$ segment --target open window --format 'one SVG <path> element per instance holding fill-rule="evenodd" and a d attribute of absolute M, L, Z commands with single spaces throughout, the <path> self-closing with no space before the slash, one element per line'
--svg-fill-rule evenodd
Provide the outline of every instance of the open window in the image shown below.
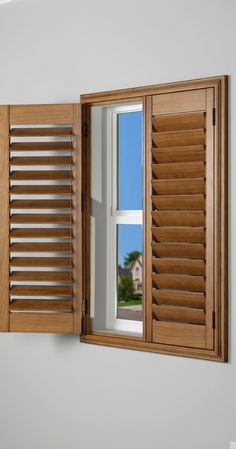
<path fill-rule="evenodd" d="M 93 330 L 126 332 L 142 334 L 142 288 L 136 284 L 135 270 L 136 260 L 141 268 L 142 262 L 142 222 L 143 218 L 142 205 L 142 102 L 102 106 L 92 106 L 91 111 L 91 250 L 91 326 Z M 142 284 L 142 278 L 138 284 Z"/>
<path fill-rule="evenodd" d="M 227 360 L 227 77 L 222 76 L 193 81 L 85 95 L 81 96 L 81 105 L 58 105 L 4 106 L 0 107 L 0 144 L 1 164 L 0 193 L 2 206 L 0 211 L 1 233 L 0 238 L 1 252 L 0 279 L 2 295 L 0 303 L 0 330 L 13 331 L 81 333 L 81 341 L 85 342 L 216 360 Z"/>

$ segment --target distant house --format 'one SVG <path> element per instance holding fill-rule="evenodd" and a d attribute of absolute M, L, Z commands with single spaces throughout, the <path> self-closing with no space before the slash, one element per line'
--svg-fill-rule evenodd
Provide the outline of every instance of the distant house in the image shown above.
<path fill-rule="evenodd" d="M 130 263 L 126 266 L 124 268 L 119 266 L 118 269 L 118 281 L 123 277 L 131 277 L 133 281 L 134 289 L 134 293 L 137 294 L 142 294 L 142 255 L 140 255 L 136 260 Z"/>

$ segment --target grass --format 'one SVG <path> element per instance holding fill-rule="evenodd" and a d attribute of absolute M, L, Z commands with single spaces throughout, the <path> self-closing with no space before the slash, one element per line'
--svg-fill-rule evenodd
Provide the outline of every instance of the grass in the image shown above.
<path fill-rule="evenodd" d="M 131 300 L 127 302 L 123 301 L 119 301 L 118 303 L 118 307 L 127 307 L 135 305 L 139 305 L 142 304 L 142 297 L 138 297 L 137 299 L 131 299 Z"/>

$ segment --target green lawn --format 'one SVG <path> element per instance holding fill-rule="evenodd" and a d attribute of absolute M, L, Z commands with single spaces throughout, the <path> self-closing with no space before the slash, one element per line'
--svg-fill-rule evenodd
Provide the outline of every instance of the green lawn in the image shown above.
<path fill-rule="evenodd" d="M 118 307 L 126 307 L 134 305 L 138 305 L 142 304 L 142 299 L 140 296 L 139 298 L 130 300 L 131 301 L 124 302 L 126 301 L 119 301 L 118 303 Z"/>

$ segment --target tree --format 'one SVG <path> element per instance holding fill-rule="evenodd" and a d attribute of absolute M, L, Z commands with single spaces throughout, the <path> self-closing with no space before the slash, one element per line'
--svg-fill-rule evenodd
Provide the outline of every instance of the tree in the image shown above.
<path fill-rule="evenodd" d="M 133 251 L 132 251 L 128 253 L 127 254 L 125 257 L 124 262 L 124 266 L 126 266 L 130 263 L 135 261 L 141 254 L 141 252 L 137 250 Z"/>
<path fill-rule="evenodd" d="M 134 292 L 133 283 L 131 277 L 122 277 L 119 282 L 118 287 L 118 301 L 121 302 L 127 302 L 133 299 Z"/>

